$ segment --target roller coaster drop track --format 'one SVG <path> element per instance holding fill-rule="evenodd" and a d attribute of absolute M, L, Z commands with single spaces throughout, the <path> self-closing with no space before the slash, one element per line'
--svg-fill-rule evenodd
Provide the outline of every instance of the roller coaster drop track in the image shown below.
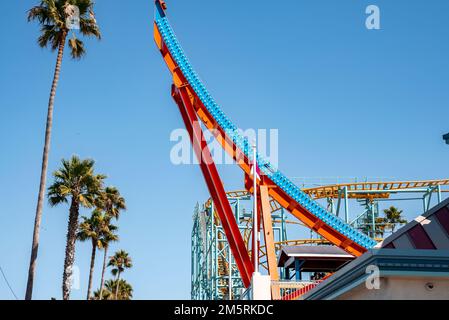
<path fill-rule="evenodd" d="M 156 7 L 154 22 L 154 39 L 173 77 L 172 96 L 178 106 L 184 122 L 191 139 L 192 145 L 200 164 L 201 169 L 221 222 L 243 281 L 245 287 L 249 286 L 254 269 L 243 239 L 240 233 L 218 172 L 204 138 L 199 119 L 203 122 L 204 126 L 214 134 L 215 138 L 246 174 L 247 188 L 251 192 L 249 180 L 251 175 L 251 167 L 249 163 L 253 163 L 253 149 L 247 139 L 241 135 L 237 128 L 226 116 L 207 90 L 195 72 L 182 49 L 166 16 L 166 3 L 162 0 L 155 0 Z M 329 212 L 292 182 L 277 169 L 259 155 L 256 156 L 257 166 L 261 172 L 261 179 L 258 183 L 258 187 L 267 191 L 269 196 L 277 202 L 305 225 L 333 244 L 358 257 L 376 245 L 376 241 L 348 225 L 341 219 Z"/>

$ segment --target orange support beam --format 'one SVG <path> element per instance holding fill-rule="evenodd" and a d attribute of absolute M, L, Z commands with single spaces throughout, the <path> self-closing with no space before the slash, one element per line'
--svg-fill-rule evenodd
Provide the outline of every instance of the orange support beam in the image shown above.
<path fill-rule="evenodd" d="M 260 186 L 260 205 L 261 209 L 262 221 L 264 232 L 264 236 L 265 246 L 267 249 L 267 259 L 269 272 L 271 279 L 276 281 L 279 280 L 279 275 L 277 265 L 277 259 L 275 254 L 274 237 L 272 222 L 271 213 L 268 190 L 268 186 Z"/>
<path fill-rule="evenodd" d="M 267 263 L 268 267 L 268 271 L 272 281 L 279 281 L 279 274 L 277 264 L 277 259 L 275 251 L 274 238 L 273 227 L 272 222 L 270 200 L 267 186 L 260 186 L 260 205 L 264 235 L 264 240 L 266 249 Z M 272 286 L 272 297 L 274 298 L 280 295 L 279 290 Z"/>

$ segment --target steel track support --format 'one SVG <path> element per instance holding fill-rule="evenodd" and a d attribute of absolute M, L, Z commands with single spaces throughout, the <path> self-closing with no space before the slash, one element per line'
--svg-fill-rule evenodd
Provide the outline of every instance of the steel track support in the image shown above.
<path fill-rule="evenodd" d="M 178 106 L 187 130 L 189 133 L 193 149 L 196 155 L 210 194 L 214 203 L 224 231 L 229 242 L 230 247 L 243 281 L 245 287 L 249 287 L 253 271 L 254 270 L 242 237 L 229 202 L 221 179 L 206 142 L 192 102 L 192 98 L 184 86 L 179 87 L 172 85 L 172 96 Z"/>

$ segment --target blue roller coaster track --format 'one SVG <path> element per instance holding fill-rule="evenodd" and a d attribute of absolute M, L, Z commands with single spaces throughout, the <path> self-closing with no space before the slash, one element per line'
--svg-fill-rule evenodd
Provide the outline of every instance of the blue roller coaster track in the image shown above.
<path fill-rule="evenodd" d="M 201 80 L 194 70 L 176 37 L 163 9 L 157 4 L 155 14 L 155 22 L 170 53 L 180 68 L 181 71 L 197 95 L 218 124 L 241 150 L 247 158 L 253 161 L 253 153 L 252 148 L 247 138 L 242 136 L 235 125 L 228 118 L 210 94 Z M 341 219 L 323 208 L 319 203 L 312 199 L 268 161 L 257 154 L 257 163 L 261 171 L 267 176 L 280 188 L 307 210 L 320 220 L 359 245 L 367 249 L 374 247 L 378 243 L 366 235 L 351 227 Z"/>

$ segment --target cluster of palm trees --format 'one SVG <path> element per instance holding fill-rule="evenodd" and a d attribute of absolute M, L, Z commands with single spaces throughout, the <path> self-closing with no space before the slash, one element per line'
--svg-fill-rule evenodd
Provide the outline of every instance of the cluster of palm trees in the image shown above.
<path fill-rule="evenodd" d="M 94 160 L 82 160 L 75 156 L 68 160 L 63 160 L 61 168 L 54 173 L 54 182 L 48 189 L 48 198 L 51 205 L 55 206 L 64 203 L 69 204 L 69 216 L 63 278 L 63 299 L 70 299 L 72 270 L 75 259 L 75 248 L 76 240 L 92 242 L 92 250 L 87 299 L 92 298 L 91 294 L 96 253 L 99 248 L 104 251 L 103 265 L 100 288 L 94 295 L 96 299 L 130 299 L 132 295 L 132 287 L 124 280 L 120 279 L 121 272 L 132 266 L 131 260 L 126 252 L 120 251 L 110 258 L 108 265 L 112 267 L 112 271 L 117 279 L 104 281 L 108 248 L 111 242 L 118 240 L 117 228 L 111 221 L 118 218 L 121 211 L 125 209 L 125 201 L 116 188 L 111 187 L 103 188 L 105 176 L 94 173 Z M 45 135 L 38 198 L 35 217 L 30 261 L 25 299 L 32 299 L 34 280 L 37 262 L 40 234 L 40 228 L 45 198 L 46 184 L 53 120 L 54 104 L 66 43 L 70 49 L 71 57 L 78 60 L 87 53 L 83 42 L 78 36 L 94 37 L 101 40 L 101 33 L 94 14 L 94 5 L 92 0 L 41 0 L 39 4 L 31 8 L 28 12 L 28 21 L 36 21 L 40 26 L 40 34 L 37 41 L 39 46 L 43 48 L 49 47 L 53 51 L 57 51 L 57 57 L 48 105 Z M 94 208 L 91 217 L 84 217 L 79 225 L 79 207 Z M 74 30 L 69 22 L 75 12 L 77 16 L 79 30 Z"/>
<path fill-rule="evenodd" d="M 126 209 L 126 204 L 118 189 L 114 187 L 104 187 L 105 176 L 94 172 L 94 161 L 90 159 L 82 160 L 75 156 L 68 160 L 63 159 L 61 168 L 53 173 L 54 181 L 48 190 L 48 198 L 51 205 L 69 204 L 69 215 L 63 277 L 63 299 L 67 300 L 70 296 L 72 273 L 73 266 L 75 259 L 75 248 L 76 240 L 92 242 L 92 248 L 87 296 L 87 300 L 91 298 L 94 268 L 97 249 L 102 249 L 104 253 L 100 290 L 100 299 L 105 283 L 104 279 L 108 249 L 111 242 L 118 241 L 117 228 L 112 222 L 113 218 L 117 221 L 122 211 Z M 132 266 L 131 259 L 126 252 L 121 250 L 111 257 L 108 265 L 113 267 L 113 274 L 117 276 L 119 282 L 121 272 Z M 93 209 L 91 217 L 81 217 L 83 222 L 79 223 L 79 212 L 81 207 Z M 117 300 L 120 284 L 116 290 L 115 296 Z"/>
<path fill-rule="evenodd" d="M 101 285 L 100 289 L 94 292 L 94 300 L 129 300 L 132 298 L 133 290 L 132 286 L 123 279 L 121 279 L 121 276 L 124 271 L 132 267 L 132 261 L 127 252 L 121 250 L 116 252 L 114 256 L 110 257 L 109 261 L 108 266 L 112 268 L 111 272 L 115 279 L 111 279 L 104 282 L 104 278 L 105 262 L 103 265 L 103 272 Z"/>
<path fill-rule="evenodd" d="M 123 280 L 114 291 L 115 295 L 105 294 L 104 287 L 108 288 L 115 281 L 105 283 L 105 275 L 108 249 L 111 242 L 118 241 L 118 237 L 117 233 L 118 227 L 111 223 L 111 219 L 118 219 L 121 211 L 126 209 L 125 201 L 116 188 L 112 187 L 107 187 L 97 197 L 95 203 L 95 208 L 90 217 L 82 217 L 83 221 L 79 226 L 77 235 L 77 239 L 81 241 L 90 241 L 92 245 L 92 249 L 87 294 L 87 300 L 92 299 L 91 295 L 96 255 L 97 249 L 102 249 L 104 252 L 100 288 L 98 292 L 98 299 L 102 300 L 104 296 L 107 299 L 130 299 L 132 296 L 132 287 Z M 117 276 L 120 280 L 120 274 L 126 268 L 132 268 L 132 262 L 127 252 L 120 250 L 115 253 L 115 255 L 109 258 L 108 266 L 113 267 L 112 274 Z M 126 295 L 119 294 L 119 289 L 128 291 Z"/>

